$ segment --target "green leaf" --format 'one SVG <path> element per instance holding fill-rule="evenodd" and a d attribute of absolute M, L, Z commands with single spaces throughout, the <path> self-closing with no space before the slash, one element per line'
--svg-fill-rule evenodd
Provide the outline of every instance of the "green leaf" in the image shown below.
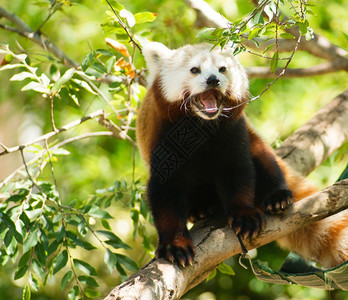
<path fill-rule="evenodd" d="M 35 228 L 33 232 L 29 232 L 28 236 L 24 243 L 23 247 L 23 251 L 24 253 L 28 252 L 31 248 L 35 247 L 38 242 L 38 230 L 36 229 Z"/>
<path fill-rule="evenodd" d="M 125 271 L 122 267 L 121 264 L 117 263 L 116 266 L 116 268 L 118 272 L 121 277 L 121 281 L 123 282 L 123 281 L 127 280 L 127 275 Z"/>
<path fill-rule="evenodd" d="M 45 250 L 40 242 L 38 242 L 34 249 L 35 251 L 36 256 L 39 262 L 43 265 L 47 264 L 46 263 L 47 255 Z"/>
<path fill-rule="evenodd" d="M 66 226 L 62 225 L 57 229 L 56 234 L 57 243 L 58 242 L 60 242 L 66 234 L 65 227 Z"/>
<path fill-rule="evenodd" d="M 223 262 L 218 266 L 217 270 L 218 269 L 221 273 L 234 276 L 235 274 L 235 273 L 231 266 L 228 265 L 224 262 Z"/>
<path fill-rule="evenodd" d="M 64 84 L 68 82 L 71 79 L 75 72 L 75 68 L 69 68 L 64 74 L 64 75 L 57 80 L 52 88 L 52 91 L 54 94 L 58 92 Z"/>
<path fill-rule="evenodd" d="M 104 261 L 107 266 L 108 269 L 110 274 L 112 273 L 113 269 L 115 266 L 117 261 L 116 257 L 117 256 L 113 253 L 107 248 L 105 253 L 104 256 Z"/>
<path fill-rule="evenodd" d="M 91 250 L 96 249 L 98 248 L 96 247 L 90 243 L 86 241 L 82 241 L 82 243 L 81 247 L 87 250 Z"/>
<path fill-rule="evenodd" d="M 97 274 L 96 270 L 91 265 L 84 261 L 77 259 L 73 259 L 74 264 L 76 268 L 85 273 L 92 276 L 96 276 Z"/>
<path fill-rule="evenodd" d="M 4 220 L 3 221 L 10 230 L 18 243 L 22 244 L 23 243 L 23 239 L 20 233 L 17 232 L 16 227 L 14 223 L 9 216 L 2 212 L 0 212 L 0 219 Z"/>
<path fill-rule="evenodd" d="M 78 276 L 78 280 L 83 283 L 89 286 L 94 287 L 98 287 L 99 285 L 95 279 L 93 277 L 89 276 L 81 275 L 82 276 Z"/>
<path fill-rule="evenodd" d="M 87 55 L 86 55 L 82 61 L 81 67 L 82 65 L 82 70 L 85 72 L 88 68 L 89 67 L 91 66 L 94 60 L 95 53 L 93 52 L 92 52 Z"/>
<path fill-rule="evenodd" d="M 111 226 L 110 225 L 106 220 L 102 219 L 102 224 L 104 228 L 108 230 L 112 230 Z"/>
<path fill-rule="evenodd" d="M 32 81 L 33 82 L 31 82 L 23 87 L 20 91 L 33 90 L 40 93 L 49 94 L 49 90 L 40 83 Z"/>
<path fill-rule="evenodd" d="M 156 19 L 157 15 L 157 14 L 150 12 L 142 12 L 134 14 L 134 16 L 136 23 L 137 24 L 149 22 L 153 22 Z"/>
<path fill-rule="evenodd" d="M 255 28 L 249 33 L 248 38 L 248 40 L 250 40 L 257 36 L 258 36 L 258 35 L 261 30 L 260 28 Z"/>
<path fill-rule="evenodd" d="M 216 277 L 217 271 L 216 269 L 210 273 L 207 277 L 206 280 L 207 282 L 211 280 Z"/>
<path fill-rule="evenodd" d="M 89 215 L 96 218 L 107 219 L 111 219 L 113 218 L 110 214 L 103 210 L 102 210 L 97 206 L 93 205 L 91 209 L 88 211 L 88 215 Z"/>
<path fill-rule="evenodd" d="M 8 64 L 4 66 L 2 66 L 0 67 L 0 71 L 11 69 L 17 68 L 19 67 L 23 67 L 23 65 L 21 64 Z"/>
<path fill-rule="evenodd" d="M 34 75 L 32 73 L 26 72 L 22 72 L 17 74 L 16 74 L 11 77 L 10 80 L 11 81 L 22 81 L 27 78 L 34 78 Z"/>
<path fill-rule="evenodd" d="M 281 38 L 288 39 L 294 39 L 295 38 L 292 34 L 285 32 L 286 33 L 281 33 L 280 36 Z"/>
<path fill-rule="evenodd" d="M 22 267 L 17 269 L 14 275 L 14 280 L 17 280 L 23 277 L 27 272 L 29 268 L 29 267 L 30 266 L 26 265 Z"/>
<path fill-rule="evenodd" d="M 78 286 L 75 286 L 69 291 L 68 296 L 68 300 L 76 300 L 78 298 L 79 294 L 79 290 Z"/>
<path fill-rule="evenodd" d="M 20 268 L 24 266 L 25 265 L 27 265 L 30 259 L 31 255 L 31 251 L 27 251 L 29 252 L 24 253 L 20 259 L 18 263 L 18 267 Z"/>
<path fill-rule="evenodd" d="M 268 45 L 263 52 L 263 54 L 267 52 L 273 47 L 274 47 L 274 43 L 273 43 L 269 45 Z"/>
<path fill-rule="evenodd" d="M 28 285 L 27 285 L 23 288 L 22 299 L 23 300 L 30 300 L 31 298 L 31 294 L 30 289 Z"/>
<path fill-rule="evenodd" d="M 129 11 L 125 9 L 122 9 L 119 13 L 119 14 L 122 18 L 126 19 L 126 20 L 128 24 L 128 26 L 132 28 L 136 23 L 136 21 L 133 14 Z"/>
<path fill-rule="evenodd" d="M 276 69 L 277 69 L 279 56 L 278 51 L 277 51 L 273 54 L 270 65 L 270 69 L 271 73 L 274 73 Z"/>
<path fill-rule="evenodd" d="M 61 281 L 61 290 L 64 290 L 69 282 L 70 282 L 73 277 L 73 273 L 70 269 L 63 277 Z"/>
<path fill-rule="evenodd" d="M 94 290 L 87 288 L 84 291 L 84 293 L 87 297 L 92 298 L 96 298 L 101 296 L 101 293 L 95 290 Z"/>
<path fill-rule="evenodd" d="M 66 250 L 64 250 L 57 256 L 53 264 L 53 275 L 57 273 L 59 271 L 67 264 L 68 258 L 68 254 Z"/>
<path fill-rule="evenodd" d="M 35 291 L 38 291 L 39 289 L 39 282 L 36 277 L 34 277 L 31 273 L 29 277 L 29 282 L 32 287 Z"/>
<path fill-rule="evenodd" d="M 32 262 L 32 267 L 35 272 L 39 277 L 41 279 L 43 279 L 44 275 L 44 270 L 41 264 L 35 259 Z"/>
<path fill-rule="evenodd" d="M 138 270 L 139 268 L 135 262 L 130 258 L 124 255 L 120 254 L 115 254 L 116 256 L 117 262 L 123 265 L 129 270 L 134 272 Z"/>
<path fill-rule="evenodd" d="M 97 233 L 101 234 L 109 238 L 110 239 L 104 242 L 112 246 L 113 248 L 117 249 L 121 248 L 126 249 L 130 249 L 132 248 L 125 243 L 118 237 L 113 233 L 111 231 L 99 230 L 98 229 Z"/>
<path fill-rule="evenodd" d="M 252 19 L 250 19 L 250 20 L 247 25 L 248 25 L 249 28 L 253 28 L 255 26 L 259 24 L 263 24 L 264 22 L 262 15 L 262 14 L 261 10 L 260 12 L 256 13 Z"/>

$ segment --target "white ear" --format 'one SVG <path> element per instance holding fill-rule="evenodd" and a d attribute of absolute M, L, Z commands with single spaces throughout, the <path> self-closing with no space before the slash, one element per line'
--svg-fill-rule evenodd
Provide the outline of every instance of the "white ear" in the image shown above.
<path fill-rule="evenodd" d="M 158 42 L 149 42 L 143 47 L 142 52 L 143 54 L 147 65 L 148 71 L 149 69 L 148 85 L 151 85 L 153 81 L 158 73 L 159 68 L 163 63 L 169 57 L 173 51 L 162 44 Z"/>
<path fill-rule="evenodd" d="M 149 42 L 143 47 L 142 52 L 145 58 L 147 66 L 150 70 L 157 67 L 157 66 L 161 65 L 162 61 L 163 61 L 171 54 L 172 50 L 171 50 L 164 45 L 160 43 L 156 42 Z"/>

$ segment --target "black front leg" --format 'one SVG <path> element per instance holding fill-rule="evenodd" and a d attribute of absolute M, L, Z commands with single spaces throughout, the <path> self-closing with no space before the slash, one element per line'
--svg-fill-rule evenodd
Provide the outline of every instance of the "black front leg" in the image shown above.
<path fill-rule="evenodd" d="M 256 194 L 256 202 L 266 213 L 273 214 L 278 214 L 285 210 L 288 206 L 292 204 L 293 198 L 293 193 L 288 187 L 283 172 L 277 162 L 276 156 L 272 150 L 257 134 L 252 131 L 249 131 L 251 155 L 252 155 L 256 173 L 256 184 L 255 188 Z"/>
<path fill-rule="evenodd" d="M 155 224 L 159 237 L 159 244 L 156 253 L 156 258 L 164 258 L 173 263 L 176 263 L 182 266 L 192 265 L 195 252 L 195 248 L 188 230 L 186 226 L 187 220 L 187 211 L 186 196 L 173 180 L 169 180 L 164 183 L 159 182 L 156 178 L 151 178 L 148 187 L 148 196 Z"/>

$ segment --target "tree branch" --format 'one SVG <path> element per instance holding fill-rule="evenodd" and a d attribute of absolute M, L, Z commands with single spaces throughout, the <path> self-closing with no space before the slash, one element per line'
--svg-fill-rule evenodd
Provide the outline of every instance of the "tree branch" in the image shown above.
<path fill-rule="evenodd" d="M 237 238 L 228 226 L 222 227 L 210 222 L 205 224 L 201 224 L 193 229 L 191 233 L 197 252 L 193 266 L 181 268 L 162 259 L 152 261 L 142 269 L 134 274 L 125 282 L 114 289 L 110 293 L 105 299 L 108 300 L 135 299 L 139 300 L 152 299 L 178 299 L 182 296 L 189 290 L 205 279 L 207 275 L 226 259 L 241 252 L 240 245 Z M 250 243 L 245 240 L 245 244 L 248 249 L 258 247 L 280 238 L 313 222 L 324 218 L 348 208 L 348 179 L 337 183 L 326 189 L 301 201 L 297 202 L 291 207 L 282 216 L 267 216 L 267 225 L 262 233 Z"/>
<path fill-rule="evenodd" d="M 0 28 L 13 32 L 27 38 L 45 49 L 54 55 L 68 67 L 72 67 L 76 68 L 80 65 L 71 59 L 61 50 L 53 43 L 46 37 L 40 32 L 35 32 L 16 15 L 8 12 L 4 8 L 0 7 L 0 18 L 3 17 L 7 19 L 19 28 L 16 28 L 2 24 L 0 24 Z"/>
<path fill-rule="evenodd" d="M 317 167 L 333 153 L 337 149 L 348 140 L 348 88 L 345 91 L 336 97 L 328 104 L 315 114 L 313 118 L 296 131 L 288 138 L 284 142 L 276 151 L 277 155 L 283 159 L 294 169 L 303 175 L 307 175 Z"/>
<path fill-rule="evenodd" d="M 103 110 L 99 110 L 95 112 L 94 112 L 89 115 L 65 125 L 55 131 L 52 131 L 24 144 L 10 148 L 9 148 L 2 144 L 0 144 L 1 147 L 4 148 L 4 151 L 0 152 L 0 156 L 18 151 L 32 145 L 49 139 L 50 138 L 75 127 L 88 120 L 103 116 L 106 114 Z M 120 131 L 122 131 L 121 128 Z"/>
<path fill-rule="evenodd" d="M 287 68 L 284 75 L 281 77 L 286 78 L 291 78 L 308 77 L 318 75 L 322 75 L 339 71 L 344 71 L 348 72 L 348 60 L 339 58 L 334 61 L 307 68 L 296 68 L 298 69 Z M 277 68 L 274 73 L 271 73 L 269 67 L 250 67 L 246 68 L 247 72 L 249 78 L 274 78 L 278 76 L 282 72 L 283 68 Z"/>
<path fill-rule="evenodd" d="M 298 50 L 305 51 L 313 55 L 330 61 L 334 61 L 340 58 L 344 63 L 345 68 L 339 70 L 346 70 L 347 63 L 348 59 L 345 57 L 348 53 L 344 50 L 334 45 L 324 37 L 314 33 L 314 38 L 308 41 L 304 39 L 301 40 Z M 228 28 L 230 23 L 227 19 L 210 7 L 210 5 L 203 0 L 185 0 L 188 6 L 189 6 L 195 10 L 197 15 L 197 20 L 196 25 L 199 27 L 215 27 Z M 300 33 L 294 28 L 287 31 L 292 34 L 296 39 L 278 39 L 278 52 L 289 52 L 293 50 Z M 256 38 L 260 46 L 258 49 L 252 41 L 243 41 L 243 45 L 252 49 L 263 52 L 269 45 L 276 43 L 274 39 L 266 41 L 261 38 Z M 256 6 L 259 2 L 254 1 Z"/>

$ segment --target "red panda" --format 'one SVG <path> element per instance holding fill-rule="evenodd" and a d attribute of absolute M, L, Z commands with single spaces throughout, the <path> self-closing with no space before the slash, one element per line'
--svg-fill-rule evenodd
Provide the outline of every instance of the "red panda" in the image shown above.
<path fill-rule="evenodd" d="M 196 252 L 186 225 L 188 221 L 194 221 L 218 212 L 224 212 L 227 224 L 239 235 L 245 238 L 251 238 L 261 232 L 264 222 L 264 213 L 277 214 L 285 210 L 290 204 L 318 191 L 283 162 L 252 128 L 245 115 L 244 109 L 249 96 L 248 87 L 248 79 L 245 71 L 229 48 L 214 48 L 208 44 L 186 45 L 174 51 L 159 43 L 149 43 L 142 49 L 149 70 L 148 89 L 138 114 L 136 132 L 139 149 L 150 173 L 147 190 L 147 195 L 160 241 L 155 255 L 184 266 L 192 263 Z M 327 267 L 334 266 L 348 259 L 348 213 L 341 213 L 339 217 L 334 216 L 315 223 L 279 240 L 281 246 L 292 250 Z"/>

